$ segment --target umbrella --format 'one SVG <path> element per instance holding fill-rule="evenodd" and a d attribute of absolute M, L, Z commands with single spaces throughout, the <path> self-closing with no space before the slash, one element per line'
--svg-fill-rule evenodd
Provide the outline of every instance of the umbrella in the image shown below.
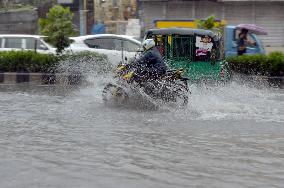
<path fill-rule="evenodd" d="M 246 29 L 251 33 L 253 33 L 259 35 L 267 35 L 267 33 L 264 29 L 264 28 L 257 26 L 254 24 L 240 24 L 235 27 L 238 29 Z"/>

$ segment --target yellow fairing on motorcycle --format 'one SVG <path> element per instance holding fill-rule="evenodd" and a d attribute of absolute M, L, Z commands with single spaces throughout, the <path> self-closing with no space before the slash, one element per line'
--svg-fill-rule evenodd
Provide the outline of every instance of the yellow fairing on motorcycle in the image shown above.
<path fill-rule="evenodd" d="M 184 72 L 184 69 L 179 69 L 175 72 L 174 77 L 174 79 L 180 79 L 182 76 Z"/>
<path fill-rule="evenodd" d="M 184 73 L 184 69 L 178 69 L 176 73 L 176 74 L 181 75 Z"/>
<path fill-rule="evenodd" d="M 123 79 L 127 80 L 128 81 L 133 77 L 134 73 L 132 70 L 131 72 L 127 73 L 128 74 L 123 75 Z"/>
<path fill-rule="evenodd" d="M 117 69 L 118 70 L 120 71 L 125 69 L 127 67 L 124 65 L 119 65 Z"/>

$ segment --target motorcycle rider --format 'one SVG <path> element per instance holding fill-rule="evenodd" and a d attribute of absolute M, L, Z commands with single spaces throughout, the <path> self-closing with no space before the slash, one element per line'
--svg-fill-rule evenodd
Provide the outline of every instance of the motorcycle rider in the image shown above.
<path fill-rule="evenodd" d="M 167 69 L 167 67 L 161 54 L 160 53 L 159 49 L 155 46 L 155 41 L 152 39 L 147 39 L 143 41 L 142 46 L 144 51 L 143 52 L 138 59 L 135 60 L 131 65 L 131 66 L 136 68 L 135 74 L 134 78 L 136 79 L 134 80 L 152 79 L 156 79 L 165 74 Z"/>

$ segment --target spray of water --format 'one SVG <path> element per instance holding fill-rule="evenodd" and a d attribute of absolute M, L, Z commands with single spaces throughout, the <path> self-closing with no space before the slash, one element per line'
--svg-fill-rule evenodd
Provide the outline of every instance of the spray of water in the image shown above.
<path fill-rule="evenodd" d="M 110 63 L 106 57 L 106 56 L 94 53 L 90 53 L 84 52 L 83 53 L 73 54 L 73 55 L 66 58 L 60 62 L 57 68 L 57 73 L 58 71 L 59 75 L 72 77 L 77 76 L 78 80 L 82 81 L 85 83 L 91 84 L 95 82 L 97 79 L 97 77 L 104 78 L 102 77 L 107 77 L 113 69 L 114 65 Z"/>
<path fill-rule="evenodd" d="M 245 82 L 239 78 L 234 78 L 231 82 L 217 86 L 199 85 L 200 86 L 194 85 L 191 86 L 192 93 L 191 98 L 191 108 L 200 114 L 199 119 L 208 120 L 217 119 L 215 120 L 224 119 L 236 119 L 234 120 L 242 119 L 247 120 L 251 119 L 259 121 L 284 121 L 284 112 L 283 114 L 284 106 L 283 99 L 284 95 L 283 90 L 275 88 L 269 87 L 267 82 L 260 81 Z"/>
<path fill-rule="evenodd" d="M 203 120 L 244 120 L 271 121 L 284 122 L 284 92 L 280 89 L 268 86 L 268 83 L 262 80 L 247 80 L 236 76 L 232 81 L 224 84 L 213 85 L 203 84 L 191 84 L 190 89 L 191 93 L 189 97 L 189 103 L 186 108 L 178 109 L 164 105 L 160 105 L 159 108 L 153 108 L 139 100 L 135 98 L 128 106 L 124 107 L 130 110 L 153 110 L 157 110 L 158 113 L 165 111 L 168 113 L 173 114 L 179 118 Z M 57 69 L 64 73 L 80 72 L 84 79 L 89 83 L 87 87 L 81 87 L 79 91 L 76 94 L 79 100 L 88 100 L 94 105 L 104 106 L 102 99 L 102 90 L 106 84 L 113 81 L 112 72 L 114 66 L 104 59 L 99 59 L 95 57 L 86 56 L 75 59 L 74 58 L 63 61 Z"/>

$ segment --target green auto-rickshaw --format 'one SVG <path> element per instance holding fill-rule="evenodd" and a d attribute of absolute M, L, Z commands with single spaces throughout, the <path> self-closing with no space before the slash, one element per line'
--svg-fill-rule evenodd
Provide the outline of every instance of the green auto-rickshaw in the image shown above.
<path fill-rule="evenodd" d="M 207 30 L 198 29 L 182 28 L 167 28 L 163 29 L 151 29 L 147 31 L 143 40 L 151 38 L 155 40 L 156 45 L 159 49 L 167 64 L 170 69 L 177 69 L 181 68 L 185 70 L 184 76 L 188 78 L 192 81 L 210 80 L 225 81 L 230 78 L 230 73 L 226 61 L 221 58 L 221 50 L 220 43 L 221 45 L 220 37 L 211 31 Z"/>

